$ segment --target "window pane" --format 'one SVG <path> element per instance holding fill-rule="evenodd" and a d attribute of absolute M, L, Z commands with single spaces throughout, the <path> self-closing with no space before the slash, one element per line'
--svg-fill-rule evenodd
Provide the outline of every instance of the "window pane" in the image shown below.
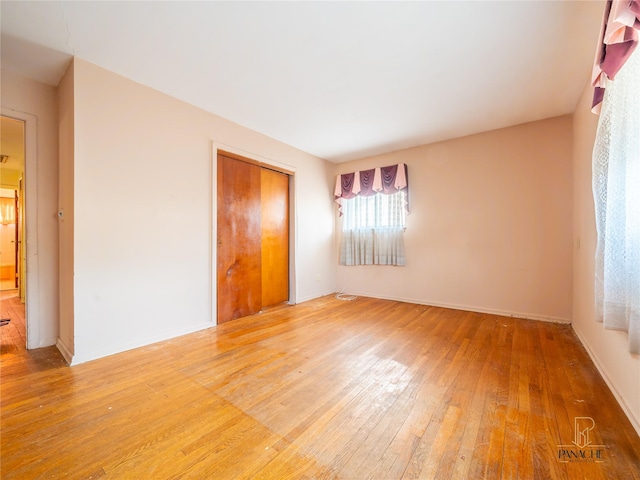
<path fill-rule="evenodd" d="M 404 228 L 406 215 L 405 206 L 405 192 L 401 191 L 395 194 L 389 195 L 377 194 L 373 196 L 366 197 L 360 196 L 350 199 L 343 200 L 343 210 L 344 214 L 343 223 L 343 231 L 358 229 Z"/>

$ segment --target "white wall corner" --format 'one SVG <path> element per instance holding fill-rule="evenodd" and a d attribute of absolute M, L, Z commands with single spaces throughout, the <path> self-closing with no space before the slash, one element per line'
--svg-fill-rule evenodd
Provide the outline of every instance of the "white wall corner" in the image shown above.
<path fill-rule="evenodd" d="M 58 349 L 64 358 L 66 362 L 70 365 L 72 365 L 73 361 L 73 355 L 70 350 L 60 337 L 58 338 L 56 343 L 55 344 Z"/>

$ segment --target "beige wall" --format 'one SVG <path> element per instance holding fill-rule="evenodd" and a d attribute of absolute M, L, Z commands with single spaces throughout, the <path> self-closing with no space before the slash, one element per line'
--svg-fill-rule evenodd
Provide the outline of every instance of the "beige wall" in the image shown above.
<path fill-rule="evenodd" d="M 58 240 L 57 205 L 57 164 L 58 150 L 57 127 L 57 104 L 55 88 L 2 69 L 1 76 L 1 103 L 3 111 L 10 115 L 12 111 L 19 117 L 25 114 L 35 119 L 33 134 L 37 139 L 29 138 L 31 130 L 27 129 L 27 162 L 33 161 L 31 167 L 27 166 L 25 180 L 27 184 L 27 214 L 33 213 L 27 220 L 27 228 L 33 223 L 33 229 L 27 231 L 28 281 L 27 292 L 34 292 L 35 298 L 27 298 L 27 314 L 31 319 L 36 317 L 37 322 L 29 322 L 28 335 L 29 348 L 36 348 L 55 344 L 58 334 Z M 30 168 L 36 172 L 35 179 L 29 177 Z M 38 272 L 30 277 L 29 272 Z"/>
<path fill-rule="evenodd" d="M 604 329 L 602 324 L 595 321 L 594 277 L 594 258 L 596 246 L 596 231 L 591 179 L 592 153 L 598 117 L 589 111 L 593 92 L 589 85 L 585 90 L 574 115 L 574 149 L 573 154 L 574 194 L 573 198 L 574 216 L 574 254 L 573 327 L 640 435 L 640 356 L 629 353 L 626 333 Z"/>
<path fill-rule="evenodd" d="M 407 265 L 403 267 L 370 266 L 356 267 L 338 267 L 337 287 L 349 293 L 397 299 L 412 302 L 566 322 L 571 320 L 572 263 L 571 258 L 571 190 L 571 116 L 564 116 L 409 149 L 339 165 L 336 173 L 341 173 L 403 162 L 408 165 L 410 192 L 410 208 L 405 235 Z"/>
<path fill-rule="evenodd" d="M 59 314 L 60 318 L 58 348 L 69 361 L 74 356 L 74 271 L 73 267 L 74 233 L 74 152 L 75 148 L 74 137 L 75 106 L 74 97 L 74 70 L 72 62 L 58 85 L 58 104 L 59 162 L 58 207 L 61 214 L 59 218 Z"/>
<path fill-rule="evenodd" d="M 335 268 L 333 252 L 332 165 L 322 160 L 76 58 L 73 69 L 74 113 L 73 145 L 73 265 L 62 265 L 74 272 L 73 362 L 77 363 L 212 326 L 215 301 L 214 272 L 212 268 L 215 240 L 215 169 L 212 163 L 212 144 L 265 161 L 272 161 L 295 172 L 295 281 L 293 287 L 298 302 L 335 291 Z"/>

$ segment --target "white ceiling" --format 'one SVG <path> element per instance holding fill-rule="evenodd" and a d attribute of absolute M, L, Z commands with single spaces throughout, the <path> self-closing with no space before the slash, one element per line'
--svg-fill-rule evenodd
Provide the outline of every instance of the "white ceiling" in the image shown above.
<path fill-rule="evenodd" d="M 14 2 L 1 1 L 2 67 L 56 86 L 72 55 L 76 56 L 322 158 L 339 162 L 573 112 L 591 71 L 604 3 L 600 1 L 454 1 L 402 2 L 91 2 Z"/>

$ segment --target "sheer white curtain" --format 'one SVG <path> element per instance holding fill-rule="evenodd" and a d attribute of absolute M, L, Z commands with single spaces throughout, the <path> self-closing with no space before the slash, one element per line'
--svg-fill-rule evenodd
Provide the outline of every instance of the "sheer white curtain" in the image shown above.
<path fill-rule="evenodd" d="M 639 47 L 612 81 L 608 83 L 604 94 L 593 156 L 593 188 L 596 216 L 597 233 L 595 294 L 598 319 L 604 323 L 605 328 L 626 331 L 629 336 L 629 348 L 632 353 L 640 353 L 640 49 Z"/>
<path fill-rule="evenodd" d="M 403 235 L 405 227 L 406 209 L 405 191 L 401 191 L 395 194 L 387 195 L 381 193 L 371 196 L 357 196 L 353 198 L 342 200 L 343 221 L 342 226 L 342 236 L 340 250 L 340 265 L 390 265 L 405 266 L 405 257 Z"/>
<path fill-rule="evenodd" d="M 15 198 L 0 197 L 0 224 L 6 225 L 15 223 Z"/>

